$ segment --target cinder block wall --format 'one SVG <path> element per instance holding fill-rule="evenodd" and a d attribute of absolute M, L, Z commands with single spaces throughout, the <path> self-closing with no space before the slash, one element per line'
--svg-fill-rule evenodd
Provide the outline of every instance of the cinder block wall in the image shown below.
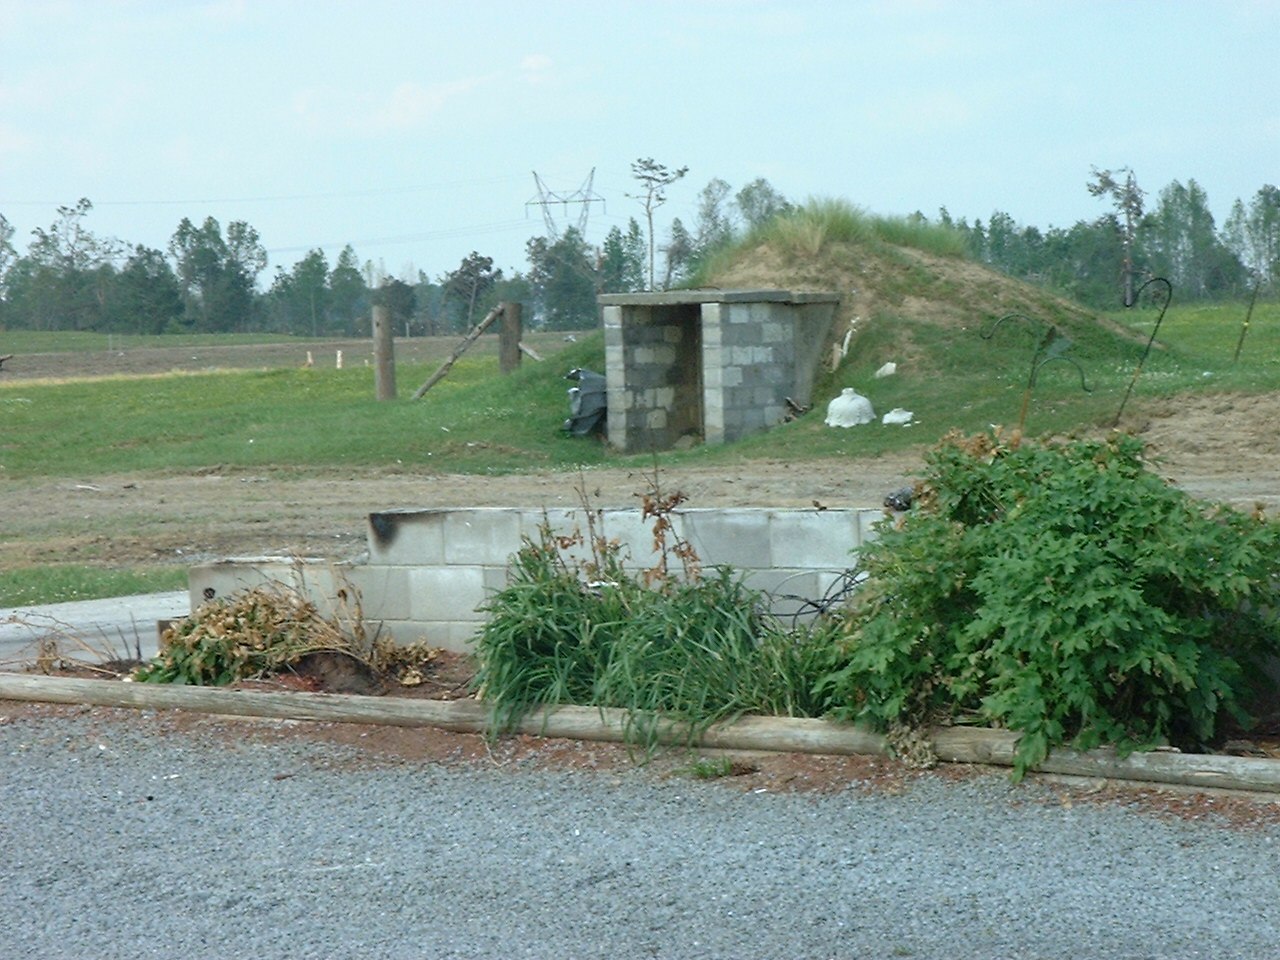
<path fill-rule="evenodd" d="M 193 568 L 189 574 L 193 607 L 202 602 L 208 589 L 221 596 L 269 581 L 291 584 L 310 596 L 323 611 L 336 608 L 335 593 L 344 580 L 360 591 L 365 620 L 379 624 L 400 642 L 426 641 L 453 651 L 468 651 L 485 618 L 477 607 L 506 585 L 509 560 L 526 537 L 535 541 L 545 520 L 556 534 L 588 533 L 585 512 L 577 510 L 474 508 L 397 510 L 371 514 L 368 522 L 369 558 L 363 563 L 338 565 L 276 557 L 229 561 Z M 789 617 L 807 600 L 821 599 L 853 564 L 852 550 L 875 535 L 872 525 L 884 515 L 880 510 L 734 508 L 683 510 L 671 517 L 676 532 L 693 546 L 704 565 L 727 564 L 742 572 L 750 585 L 776 597 L 775 613 Z M 656 564 L 651 521 L 645 523 L 639 510 L 608 510 L 598 513 L 597 533 L 623 544 L 627 566 L 639 571 Z"/>
<path fill-rule="evenodd" d="M 618 448 L 629 451 L 668 448 L 687 435 L 699 435 L 708 445 L 729 442 L 772 427 L 785 419 L 787 397 L 800 405 L 809 404 L 822 346 L 830 329 L 838 302 L 836 295 L 785 291 L 702 291 L 601 295 L 605 340 L 609 441 Z"/>
<path fill-rule="evenodd" d="M 723 415 L 718 441 L 733 441 L 781 423 L 786 413 L 785 396 L 794 391 L 797 371 L 795 340 L 798 326 L 791 304 L 756 302 L 704 305 L 704 377 L 709 402 L 718 387 Z"/>

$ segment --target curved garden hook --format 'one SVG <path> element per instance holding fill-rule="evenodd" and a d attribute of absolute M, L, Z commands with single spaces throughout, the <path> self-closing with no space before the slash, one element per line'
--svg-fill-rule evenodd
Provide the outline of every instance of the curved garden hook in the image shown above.
<path fill-rule="evenodd" d="M 1026 321 L 1027 323 L 1037 327 L 1041 327 L 1045 326 L 1044 322 L 1017 312 L 1004 315 L 993 322 L 989 328 L 984 331 L 980 331 L 980 335 L 983 339 L 990 340 L 994 335 L 997 329 L 1006 321 L 1014 319 L 1018 319 Z"/>
<path fill-rule="evenodd" d="M 1080 376 L 1082 391 L 1090 394 L 1092 390 L 1087 384 L 1084 370 L 1078 362 L 1072 358 L 1059 354 L 1058 355 L 1050 356 L 1045 359 L 1036 367 L 1036 371 L 1051 362 L 1059 360 L 1069 363 L 1076 368 Z"/>
<path fill-rule="evenodd" d="M 1242 326 L 1233 357 L 1232 363 L 1235 364 L 1238 360 L 1245 337 L 1248 331 L 1253 310 L 1256 303 L 1260 285 L 1260 276 L 1255 272 L 1255 281 L 1249 305 Z"/>
<path fill-rule="evenodd" d="M 1135 293 L 1132 302 L 1125 305 L 1130 307 L 1139 300 L 1143 289 L 1154 283 L 1160 283 L 1165 285 L 1166 291 L 1165 299 L 1142 356 L 1135 369 L 1127 390 L 1113 422 L 1113 428 L 1118 426 L 1124 409 L 1150 352 L 1158 331 L 1172 298 L 1172 283 L 1163 277 L 1152 277 L 1142 284 Z"/>
<path fill-rule="evenodd" d="M 1056 326 L 1019 313 L 1010 313 L 999 318 L 985 331 L 979 333 L 983 339 L 991 339 L 1001 324 L 1010 319 L 1021 319 L 1042 331 L 1031 359 L 1027 382 L 1025 387 L 1015 436 L 1020 437 L 1024 428 L 1031 394 L 1035 386 L 1039 370 L 1049 362 L 1061 360 L 1071 363 L 1080 372 L 1082 389 L 1086 392 L 1092 392 L 1086 383 L 1083 369 L 1075 360 L 1064 355 L 1071 345 L 1071 340 L 1060 333 Z"/>

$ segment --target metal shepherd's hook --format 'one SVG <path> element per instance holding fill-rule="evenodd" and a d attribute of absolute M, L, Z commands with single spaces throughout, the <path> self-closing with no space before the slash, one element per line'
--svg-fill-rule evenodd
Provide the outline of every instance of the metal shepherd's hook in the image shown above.
<path fill-rule="evenodd" d="M 1017 427 L 1014 436 L 1016 444 L 1020 439 L 1024 429 L 1031 396 L 1036 383 L 1039 370 L 1048 363 L 1059 360 L 1073 364 L 1080 374 L 1082 390 L 1092 392 L 1086 383 L 1084 371 L 1075 360 L 1064 355 L 1071 345 L 1070 339 L 1062 335 L 1055 326 L 1019 313 L 1011 313 L 998 318 L 987 331 L 979 333 L 983 339 L 991 339 L 1001 324 L 1008 320 L 1019 319 L 1042 331 L 1031 359 L 1027 383 L 1023 393 Z"/>
<path fill-rule="evenodd" d="M 1158 331 L 1172 298 L 1172 284 L 1167 279 L 1160 277 L 1152 277 L 1142 284 L 1135 293 L 1132 302 L 1126 303 L 1126 307 L 1131 307 L 1139 301 L 1142 292 L 1148 286 L 1154 283 L 1164 284 L 1166 289 L 1166 296 L 1161 310 L 1141 358 L 1138 363 L 1112 425 L 1114 429 L 1119 426 L 1123 410 L 1130 396 L 1150 352 Z"/>
<path fill-rule="evenodd" d="M 1255 306 L 1261 280 L 1259 276 L 1255 275 L 1255 281 L 1249 305 L 1240 333 L 1233 357 L 1233 364 L 1237 363 L 1244 340 L 1249 328 L 1252 313 Z"/>

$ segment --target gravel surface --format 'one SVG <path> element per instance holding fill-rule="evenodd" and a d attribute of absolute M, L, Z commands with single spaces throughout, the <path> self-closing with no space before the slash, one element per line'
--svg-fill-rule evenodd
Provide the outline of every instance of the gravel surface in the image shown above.
<path fill-rule="evenodd" d="M 726 782 L 658 778 L 643 769 L 590 773 L 488 765 L 394 761 L 330 744 L 249 737 L 250 723 L 218 736 L 201 727 L 159 733 L 154 713 L 58 708 L 0 718 L 0 956 L 7 958 L 508 958 L 1032 958 L 1256 958 L 1275 955 L 1280 918 L 1279 828 L 1165 820 L 1120 805 L 1065 805 L 1045 785 L 1013 787 L 996 775 L 955 782 L 929 776 L 894 794 L 852 788 L 830 795 L 745 792 Z"/>

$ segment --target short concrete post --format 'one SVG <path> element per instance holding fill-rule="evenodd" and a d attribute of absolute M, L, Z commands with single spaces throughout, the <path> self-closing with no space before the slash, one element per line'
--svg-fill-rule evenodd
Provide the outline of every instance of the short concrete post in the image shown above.
<path fill-rule="evenodd" d="M 374 345 L 376 398 L 380 401 L 395 400 L 396 396 L 393 331 L 389 308 L 383 305 L 375 305 L 372 309 L 372 325 Z"/>

